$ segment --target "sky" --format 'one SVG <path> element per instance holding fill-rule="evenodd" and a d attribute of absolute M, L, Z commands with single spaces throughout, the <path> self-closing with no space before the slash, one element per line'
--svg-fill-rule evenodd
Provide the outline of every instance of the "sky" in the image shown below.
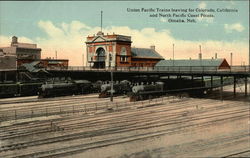
<path fill-rule="evenodd" d="M 152 45 L 156 45 L 156 51 L 167 59 L 172 58 L 173 43 L 175 46 L 175 59 L 198 59 L 199 45 L 201 45 L 203 58 L 211 59 L 217 53 L 219 58 L 226 58 L 230 63 L 230 53 L 233 52 L 233 64 L 236 65 L 248 64 L 249 50 L 249 1 L 240 1 L 140 1 L 56 1 L 52 2 L 48 1 L 0 1 L 0 47 L 10 45 L 11 37 L 15 35 L 19 37 L 19 42 L 30 43 L 36 43 L 42 50 L 42 58 L 51 57 L 55 57 L 55 50 L 59 59 L 69 59 L 70 66 L 82 66 L 86 64 L 86 37 L 97 33 L 100 29 L 100 12 L 103 11 L 103 33 L 110 34 L 114 33 L 124 35 L 132 36 L 132 47 L 148 48 Z M 194 19 L 197 23 L 170 23 L 168 17 L 159 17 L 159 13 L 165 14 L 178 15 L 184 14 L 188 16 L 189 13 L 193 15 L 202 14 L 212 14 L 213 17 L 172 17 L 169 19 Z M 146 9 L 153 9 L 156 11 L 156 8 L 163 9 L 185 9 L 182 12 L 145 12 Z M 184 12 L 188 9 L 214 9 L 216 12 Z M 237 10 L 237 12 L 218 12 L 217 9 L 228 9 Z M 141 12 L 130 12 L 134 9 L 139 9 Z M 153 14 L 158 14 L 158 17 L 149 17 Z M 143 7 L 145 10 L 142 12 Z"/>

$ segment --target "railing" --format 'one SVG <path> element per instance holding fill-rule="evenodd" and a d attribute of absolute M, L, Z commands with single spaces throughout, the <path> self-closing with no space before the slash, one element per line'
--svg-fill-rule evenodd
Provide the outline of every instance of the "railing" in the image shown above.
<path fill-rule="evenodd" d="M 78 71 L 109 71 L 111 70 L 115 72 L 140 72 L 165 72 L 184 73 L 198 73 L 213 72 L 211 73 L 218 72 L 232 73 L 243 72 L 250 73 L 250 66 L 232 66 L 229 68 L 219 68 L 215 66 L 172 66 L 152 67 L 112 67 L 100 68 L 96 68 L 80 66 L 70 66 L 67 68 L 47 68 L 47 70 L 59 70 Z"/>
<path fill-rule="evenodd" d="M 14 120 L 28 118 L 42 117 L 46 116 L 47 117 L 49 116 L 67 114 L 65 115 L 76 114 L 84 114 L 82 113 L 88 114 L 92 114 L 105 111 L 106 110 L 121 110 L 124 108 L 138 107 L 142 107 L 154 104 L 164 103 L 168 102 L 171 103 L 174 101 L 180 101 L 187 98 L 180 97 L 174 96 L 163 96 L 160 98 L 156 98 L 151 100 L 147 100 L 135 102 L 123 102 L 125 101 L 119 102 L 103 102 L 102 104 L 94 103 L 84 103 L 76 105 L 60 105 L 53 107 L 37 107 L 33 108 L 17 109 L 6 110 L 0 111 L 0 124 L 2 122 L 1 121 Z"/>

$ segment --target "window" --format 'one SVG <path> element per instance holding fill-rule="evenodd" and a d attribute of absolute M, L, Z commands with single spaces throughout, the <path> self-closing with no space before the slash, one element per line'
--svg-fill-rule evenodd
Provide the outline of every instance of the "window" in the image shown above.
<path fill-rule="evenodd" d="M 127 52 L 125 47 L 123 47 L 121 48 L 120 57 L 120 62 L 127 62 L 128 60 Z"/>
<path fill-rule="evenodd" d="M 120 59 L 121 62 L 127 62 L 127 58 L 129 57 L 126 56 L 121 56 Z"/>

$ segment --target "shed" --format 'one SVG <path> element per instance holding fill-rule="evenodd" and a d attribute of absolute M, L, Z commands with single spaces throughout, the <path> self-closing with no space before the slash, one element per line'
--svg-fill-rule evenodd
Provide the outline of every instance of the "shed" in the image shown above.
<path fill-rule="evenodd" d="M 222 59 L 197 59 L 191 60 L 193 59 L 187 60 L 162 60 L 158 62 L 158 63 L 154 66 L 159 68 L 162 67 L 189 67 L 187 68 L 194 67 L 192 68 L 199 70 L 197 69 L 205 68 L 206 70 L 219 69 L 230 69 L 230 66 L 226 60 L 227 59 L 220 58 Z"/>

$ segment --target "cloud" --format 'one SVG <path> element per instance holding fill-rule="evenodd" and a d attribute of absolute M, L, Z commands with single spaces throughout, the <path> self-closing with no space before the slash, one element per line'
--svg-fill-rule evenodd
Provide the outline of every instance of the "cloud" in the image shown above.
<path fill-rule="evenodd" d="M 201 13 L 199 17 L 197 17 L 197 20 L 200 22 L 213 23 L 214 19 L 214 17 L 207 17 L 201 16 Z M 202 2 L 198 4 L 198 7 L 201 9 L 206 9 L 207 4 L 204 2 Z"/>
<path fill-rule="evenodd" d="M 166 22 L 167 22 L 166 18 L 162 18 L 161 16 L 160 21 L 165 23 Z"/>
<path fill-rule="evenodd" d="M 6 47 L 10 46 L 11 41 L 12 37 L 10 36 L 4 36 L 0 35 L 0 46 L 2 47 Z M 20 36 L 22 37 L 18 37 L 18 41 L 24 43 L 32 43 L 34 42 L 30 39 L 26 37 Z"/>
<path fill-rule="evenodd" d="M 176 59 L 189 59 L 190 57 L 193 59 L 198 59 L 199 45 L 203 46 L 202 47 L 203 58 L 212 58 L 216 52 L 220 58 L 225 58 L 230 62 L 230 53 L 233 52 L 234 54 L 234 64 L 240 64 L 244 58 L 246 64 L 248 59 L 248 49 L 249 45 L 248 42 L 238 41 L 229 42 L 217 41 L 207 40 L 209 41 L 187 41 L 175 39 L 172 35 L 170 30 L 166 29 L 160 30 L 156 30 L 153 28 L 133 29 L 126 26 L 111 26 L 102 29 L 105 34 L 109 33 L 110 34 L 114 33 L 123 35 L 127 35 L 132 37 L 132 46 L 143 48 L 148 48 L 152 45 L 156 45 L 156 50 L 164 57 L 168 59 L 172 58 L 172 44 L 175 43 L 175 55 Z M 58 58 L 65 59 L 69 59 L 71 66 L 80 66 L 85 65 L 86 55 L 86 46 L 85 42 L 88 35 L 92 35 L 97 33 L 100 29 L 100 27 L 91 27 L 79 21 L 74 21 L 67 23 L 54 23 L 50 21 L 40 21 L 38 24 L 39 28 L 45 32 L 47 36 L 46 38 L 38 37 L 32 40 L 28 38 L 22 37 L 18 38 L 20 42 L 37 43 L 38 47 L 42 48 L 42 58 L 51 57 L 55 57 L 55 51 L 57 51 Z M 0 36 L 0 40 L 1 46 L 9 46 L 12 37 Z"/>
<path fill-rule="evenodd" d="M 199 3 L 198 7 L 202 9 L 205 9 L 206 7 L 206 3 L 204 2 L 200 2 L 202 3 Z"/>
<path fill-rule="evenodd" d="M 245 29 L 244 26 L 243 26 L 239 23 L 235 23 L 233 24 L 224 24 L 224 28 L 227 33 L 232 33 L 234 31 L 241 32 Z"/>

